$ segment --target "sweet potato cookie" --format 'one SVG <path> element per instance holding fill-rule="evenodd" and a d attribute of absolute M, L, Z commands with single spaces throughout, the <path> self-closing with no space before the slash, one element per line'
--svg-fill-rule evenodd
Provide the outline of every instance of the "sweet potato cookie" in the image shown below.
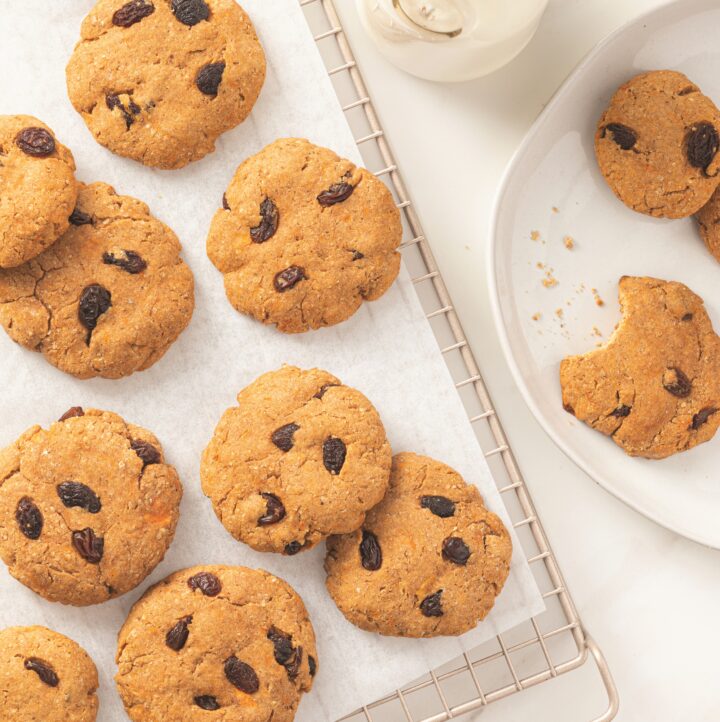
<path fill-rule="evenodd" d="M 619 283 L 619 297 L 623 315 L 621 322 L 606 345 L 584 355 L 565 358 L 560 366 L 563 405 L 567 411 L 592 427 L 611 437 L 628 455 L 659 459 L 689 449 L 712 438 L 720 423 L 720 340 L 713 330 L 702 300 L 681 283 L 642 277 L 622 277 Z"/>
<path fill-rule="evenodd" d="M 421 637 L 461 634 L 473 628 L 488 614 L 508 575 L 512 546 L 509 534 L 498 517 L 486 509 L 477 487 L 468 484 L 452 468 L 430 458 L 411 453 L 400 453 L 394 457 L 389 491 L 383 500 L 369 512 L 361 529 L 343 536 L 333 536 L 328 540 L 326 563 L 328 590 L 343 614 L 354 624 L 366 630 L 394 636 Z"/>
<path fill-rule="evenodd" d="M 706 203 L 720 182 L 720 159 L 716 156 L 720 143 L 720 113 L 713 102 L 701 93 L 698 87 L 679 72 L 665 70 L 643 73 L 633 78 L 618 89 L 598 124 L 595 139 L 596 156 L 602 173 L 616 196 L 635 211 L 659 217 L 678 218 L 692 215 Z"/>
<path fill-rule="evenodd" d="M 398 275 L 401 257 L 397 251 L 402 235 L 400 215 L 388 188 L 372 174 L 327 150 L 300 139 L 282 139 L 273 143 L 240 165 L 223 199 L 224 207 L 215 214 L 206 243 L 210 260 L 223 273 L 226 293 L 234 308 L 289 334 L 341 323 L 356 312 L 364 300 L 375 300 L 384 294 Z"/>

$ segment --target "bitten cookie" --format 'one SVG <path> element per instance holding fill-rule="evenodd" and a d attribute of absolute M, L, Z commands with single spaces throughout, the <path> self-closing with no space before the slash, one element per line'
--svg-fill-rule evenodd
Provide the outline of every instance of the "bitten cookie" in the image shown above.
<path fill-rule="evenodd" d="M 0 115 L 0 268 L 17 266 L 36 256 L 48 247 L 68 228 L 70 215 L 77 199 L 77 185 L 74 177 L 75 165 L 71 152 L 56 140 L 50 128 L 34 117 L 21 115 L 13 116 Z"/>
<path fill-rule="evenodd" d="M 70 639 L 42 626 L 5 628 L 0 633 L 0 698 L 2 702 L 2 718 L 22 722 L 95 722 L 98 708 L 98 675 L 94 663 L 83 649 Z"/>
<path fill-rule="evenodd" d="M 133 607 L 119 634 L 117 657 L 118 671 L 115 680 L 129 717 L 138 722 L 165 719 L 179 722 L 215 719 L 249 722 L 291 722 L 303 693 L 310 691 L 318 667 L 314 632 L 302 600 L 286 582 L 264 571 L 230 566 L 203 566 L 178 571 L 148 590 Z"/>
<path fill-rule="evenodd" d="M 706 205 L 697 213 L 696 218 L 699 228 L 700 234 L 707 248 L 716 259 L 720 262 L 720 190 L 718 188 Z"/>
<path fill-rule="evenodd" d="M 69 98 L 98 142 L 113 152 L 151 166 L 167 169 L 179 168 L 212 152 L 218 137 L 243 121 L 254 106 L 264 81 L 266 68 L 265 56 L 250 19 L 235 0 L 99 0 L 82 23 L 81 36 L 66 69 Z"/>
<path fill-rule="evenodd" d="M 172 540 L 178 518 L 182 489 L 174 467 L 165 464 L 160 443 L 149 431 L 127 423 L 114 413 L 74 407 L 46 430 L 36 426 L 29 429 L 16 442 L 0 452 L 0 555 L 15 578 L 50 601 L 82 606 L 103 602 L 135 588 L 161 561 Z"/>
<path fill-rule="evenodd" d="M 127 196 L 119 196 L 107 184 L 95 183 L 80 188 L 77 206 L 71 216 L 71 227 L 53 246 L 35 259 L 15 269 L 0 269 L 0 322 L 13 340 L 29 349 L 42 352 L 49 362 L 65 372 L 81 378 L 95 377 L 119 378 L 150 367 L 160 358 L 189 323 L 194 307 L 194 289 L 192 273 L 180 257 L 180 243 L 172 230 L 151 216 L 145 203 Z"/>
<path fill-rule="evenodd" d="M 359 168 L 326 149 L 300 139 L 279 139 L 240 165 L 223 199 L 223 208 L 215 214 L 206 244 L 209 258 L 223 275 L 228 300 L 239 311 L 290 334 L 340 323 L 354 314 L 365 300 L 376 300 L 386 292 L 399 273 L 400 255 L 396 250 L 402 239 L 401 217 L 388 188 L 367 170 Z"/>
<path fill-rule="evenodd" d="M 238 394 L 238 404 L 224 413 L 202 458 L 201 475 L 203 492 L 210 498 L 221 522 L 233 536 L 260 551 L 273 551 L 292 555 L 312 547 L 331 534 L 350 532 L 361 525 L 367 511 L 381 500 L 387 488 L 391 462 L 391 452 L 381 420 L 371 403 L 358 391 L 342 384 L 337 378 L 319 369 L 304 371 L 291 365 L 261 376 Z"/>
<path fill-rule="evenodd" d="M 582 421 L 609 436 L 629 455 L 658 459 L 689 449 L 712 438 L 720 423 L 720 340 L 714 332 L 701 299 L 682 284 L 644 277 L 622 277 L 619 283 L 619 298 L 623 316 L 613 335 L 605 345 L 584 355 L 565 358 L 560 365 L 560 378 L 564 408 Z"/>
<path fill-rule="evenodd" d="M 717 153 L 720 143 L 720 111 L 688 78 L 679 72 L 664 70 L 644 73 L 633 78 L 619 88 L 599 122 L 595 138 L 595 150 L 601 172 L 617 197 L 633 210 L 654 216 L 676 218 L 688 216 L 699 210 L 708 200 L 718 185 L 720 162 Z"/>
<path fill-rule="evenodd" d="M 426 637 L 461 634 L 475 627 L 490 611 L 508 576 L 512 545 L 508 532 L 498 517 L 485 508 L 479 491 L 448 466 L 430 458 L 411 453 L 400 453 L 394 457 L 389 490 L 384 499 L 368 513 L 362 528 L 348 535 L 331 537 L 327 543 L 327 587 L 335 602 L 350 622 L 365 630 L 393 636 Z"/>

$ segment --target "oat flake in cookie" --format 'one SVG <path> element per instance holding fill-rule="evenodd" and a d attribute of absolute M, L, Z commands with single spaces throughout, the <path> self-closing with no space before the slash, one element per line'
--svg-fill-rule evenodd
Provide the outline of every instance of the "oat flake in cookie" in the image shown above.
<path fill-rule="evenodd" d="M 180 722 L 213 719 L 248 722 L 292 722 L 302 694 L 309 692 L 319 668 L 313 629 L 303 602 L 286 582 L 264 571 L 232 566 L 205 566 L 180 570 L 149 589 L 133 607 L 119 634 L 117 657 L 118 672 L 115 681 L 129 717 L 137 722 L 165 719 Z"/>
<path fill-rule="evenodd" d="M 246 119 L 256 101 L 264 81 L 266 67 L 265 56 L 252 24 L 244 10 L 232 0 L 99 0 L 82 23 L 81 36 L 66 69 L 69 97 L 98 142 L 117 154 L 137 160 L 146 165 L 167 169 L 180 168 L 212 152 L 218 137 Z"/>
<path fill-rule="evenodd" d="M 293 555 L 310 548 L 331 534 L 349 532 L 359 527 L 367 511 L 381 500 L 387 488 L 391 462 L 391 452 L 382 423 L 375 409 L 365 396 L 325 371 L 317 369 L 305 371 L 291 365 L 261 376 L 238 394 L 238 404 L 224 413 L 202 458 L 201 473 L 203 491 L 209 497 L 220 520 L 233 536 L 260 551 L 270 551 Z"/>
<path fill-rule="evenodd" d="M 240 165 L 223 198 L 223 207 L 215 214 L 206 244 L 209 258 L 224 276 L 225 290 L 233 307 L 288 334 L 340 323 L 354 314 L 365 300 L 376 300 L 386 292 L 399 273 L 400 255 L 397 251 L 402 235 L 400 214 L 387 187 L 371 173 L 325 149 L 300 139 L 279 139 Z"/>
<path fill-rule="evenodd" d="M 720 182 L 720 155 L 720 113 L 713 102 L 701 93 L 699 88 L 680 72 L 663 70 L 644 73 L 633 78 L 619 88 L 599 121 L 595 137 L 595 150 L 601 172 L 617 197 L 633 210 L 654 216 L 672 218 L 686 217 L 698 211 L 709 199 Z"/>
<path fill-rule="evenodd" d="M 178 517 L 182 489 L 175 469 L 164 462 L 162 448 L 153 433 L 128 423 L 114 413 L 74 407 L 48 428 L 32 427 L 0 454 L 0 555 L 15 578 L 50 601 L 82 606 L 103 602 L 135 588 L 161 561 L 172 540 Z"/>
<path fill-rule="evenodd" d="M 609 436 L 629 455 L 660 459 L 691 448 L 712 438 L 720 424 L 720 340 L 713 330 L 702 300 L 681 283 L 643 277 L 622 277 L 619 283 L 619 297 L 623 317 L 613 335 L 604 346 L 583 355 L 565 358 L 560 366 L 563 405 L 567 411 L 597 430 Z"/>
<path fill-rule="evenodd" d="M 393 636 L 426 637 L 461 634 L 475 627 L 490 611 L 507 578 L 512 550 L 509 534 L 498 517 L 486 509 L 478 489 L 464 481 L 458 473 L 443 463 L 412 453 L 400 453 L 394 457 L 389 490 L 384 499 L 369 512 L 361 528 L 350 534 L 328 539 L 326 560 L 327 588 L 337 605 L 350 622 L 365 630 Z"/>

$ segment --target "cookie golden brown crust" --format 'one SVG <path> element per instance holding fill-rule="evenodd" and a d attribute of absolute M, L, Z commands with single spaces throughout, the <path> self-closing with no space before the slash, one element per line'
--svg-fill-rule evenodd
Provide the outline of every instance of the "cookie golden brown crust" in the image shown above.
<path fill-rule="evenodd" d="M 223 273 L 227 297 L 237 310 L 290 334 L 340 323 L 354 314 L 365 300 L 376 300 L 386 292 L 399 273 L 400 255 L 397 251 L 403 233 L 398 209 L 388 188 L 367 170 L 359 168 L 330 151 L 300 139 L 279 139 L 240 165 L 223 198 L 224 207 L 214 217 L 207 241 L 207 252 L 214 265 Z"/>
<path fill-rule="evenodd" d="M 69 97 L 97 141 L 113 152 L 151 166 L 166 169 L 180 168 L 212 152 L 217 138 L 243 121 L 252 110 L 264 82 L 266 67 L 265 56 L 250 19 L 234 0 L 99 0 L 82 23 L 81 36 L 66 69 Z"/>
<path fill-rule="evenodd" d="M 700 234 L 707 248 L 716 260 L 720 261 L 720 189 L 717 189 L 706 205 L 697 213 L 696 218 L 699 228 Z"/>
<path fill-rule="evenodd" d="M 702 300 L 681 283 L 643 277 L 622 277 L 619 283 L 619 297 L 623 316 L 619 325 L 606 345 L 584 355 L 565 358 L 560 366 L 563 406 L 580 420 L 609 436 L 629 455 L 660 459 L 691 448 L 712 438 L 720 424 L 720 340 L 714 332 Z"/>
<path fill-rule="evenodd" d="M 490 611 L 507 578 L 512 550 L 509 534 L 498 517 L 486 509 L 477 487 L 466 483 L 452 468 L 430 458 L 411 453 L 400 453 L 394 457 L 389 489 L 384 499 L 369 512 L 361 529 L 343 536 L 333 536 L 328 540 L 326 561 L 327 587 L 335 602 L 349 621 L 365 630 L 393 636 L 426 637 L 461 634 L 475 627 Z"/>
<path fill-rule="evenodd" d="M 137 722 L 166 719 L 176 722 L 189 722 L 207 718 L 248 722 L 291 722 L 303 693 L 310 691 L 318 666 L 314 632 L 302 600 L 286 582 L 264 571 L 230 566 L 201 566 L 178 571 L 148 590 L 133 607 L 119 634 L 117 657 L 118 671 L 115 680 L 129 717 Z"/>
<path fill-rule="evenodd" d="M 178 518 L 182 489 L 175 469 L 164 462 L 160 443 L 149 431 L 127 423 L 111 412 L 74 408 L 46 430 L 35 425 L 0 453 L 0 555 L 15 578 L 50 601 L 81 606 L 99 603 L 128 592 L 140 583 L 162 559 L 173 538 Z"/>
<path fill-rule="evenodd" d="M 75 205 L 78 190 L 74 176 L 75 166 L 71 152 L 57 140 L 49 127 L 34 117 L 21 115 L 10 116 L 0 115 L 0 268 L 15 267 L 35 257 L 57 240 L 68 228 L 70 215 Z"/>
<path fill-rule="evenodd" d="M 227 409 L 202 457 L 201 474 L 203 491 L 209 497 L 220 520 L 233 536 L 260 551 L 273 551 L 292 555 L 312 547 L 331 534 L 349 532 L 359 527 L 367 511 L 381 500 L 387 488 L 391 462 L 391 451 L 379 415 L 366 397 L 327 372 L 317 369 L 306 371 L 290 365 L 261 376 L 238 394 L 238 406 Z"/>
<path fill-rule="evenodd" d="M 654 216 L 673 218 L 686 217 L 698 211 L 708 200 L 720 182 L 720 158 L 717 154 L 720 143 L 720 111 L 688 78 L 679 72 L 663 70 L 644 73 L 633 78 L 619 88 L 599 121 L 595 138 L 596 155 L 602 174 L 617 197 L 633 210 Z"/>
<path fill-rule="evenodd" d="M 5 628 L 0 633 L 0 692 L 3 719 L 21 722 L 95 722 L 98 708 L 98 675 L 94 663 L 83 649 L 70 639 L 43 626 Z"/>

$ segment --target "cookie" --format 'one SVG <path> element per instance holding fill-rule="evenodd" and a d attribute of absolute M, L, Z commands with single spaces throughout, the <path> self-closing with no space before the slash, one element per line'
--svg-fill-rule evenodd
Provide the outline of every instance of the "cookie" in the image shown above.
<path fill-rule="evenodd" d="M 76 643 L 63 635 L 41 626 L 7 628 L 0 631 L 0 698 L 2 702 L 2 715 L 4 719 L 20 722 L 92 722 L 96 719 L 98 707 L 98 675 L 94 663 L 83 649 Z"/>
<path fill-rule="evenodd" d="M 252 110 L 264 82 L 266 67 L 265 56 L 249 17 L 234 0 L 99 0 L 82 23 L 81 37 L 66 68 L 69 98 L 97 141 L 116 154 L 134 159 L 146 165 L 166 169 L 180 168 L 211 153 L 219 136 L 242 122 Z"/>
<path fill-rule="evenodd" d="M 633 78 L 619 88 L 599 121 L 595 137 L 595 150 L 601 172 L 617 197 L 633 210 L 653 216 L 671 218 L 686 217 L 698 211 L 709 199 L 720 182 L 720 159 L 716 156 L 720 143 L 720 111 L 688 78 L 679 72 L 665 70 L 643 73 Z"/>
<path fill-rule="evenodd" d="M 310 691 L 318 666 L 314 632 L 302 600 L 286 582 L 264 571 L 234 566 L 205 566 L 180 570 L 149 589 L 133 607 L 119 634 L 116 683 L 129 717 L 137 722 L 164 719 L 180 722 L 214 718 L 247 722 L 291 722 L 303 693 Z"/>
<path fill-rule="evenodd" d="M 720 261 L 720 189 L 718 189 L 710 199 L 696 215 L 700 234 L 707 248 L 716 260 Z"/>
<path fill-rule="evenodd" d="M 391 452 L 381 420 L 371 403 L 358 391 L 342 384 L 336 377 L 320 369 L 304 370 L 291 366 L 284 366 L 278 370 L 262 375 L 237 395 L 238 405 L 225 411 L 202 458 L 201 475 L 203 492 L 211 499 L 218 518 L 232 535 L 257 550 L 279 552 L 292 555 L 312 547 L 331 534 L 350 532 L 361 525 L 367 511 L 381 500 L 387 488 L 391 462 Z"/>
<path fill-rule="evenodd" d="M 77 196 L 77 185 L 74 177 L 75 165 L 71 152 L 57 141 L 50 128 L 32 116 L 18 115 L 14 116 L 0 115 L 0 268 L 15 267 L 38 255 L 66 231 Z"/>
<path fill-rule="evenodd" d="M 42 352 L 49 362 L 65 372 L 81 378 L 95 377 L 119 378 L 147 368 L 160 359 L 190 321 L 194 306 L 193 274 L 180 257 L 180 243 L 172 230 L 151 216 L 145 203 L 127 196 L 119 196 L 106 184 L 81 185 L 77 206 L 72 213 L 70 229 L 50 248 L 35 259 L 15 269 L 0 269 L 0 322 L 13 340 L 29 349 Z"/>
<path fill-rule="evenodd" d="M 362 527 L 350 534 L 329 537 L 325 563 L 327 588 L 338 607 L 350 622 L 365 630 L 391 636 L 424 637 L 461 634 L 475 627 L 490 611 L 508 576 L 512 545 L 507 531 L 498 517 L 486 509 L 478 489 L 468 483 L 451 467 L 428 457 L 405 452 L 394 455 L 389 489 L 384 499 L 368 513 Z"/>
<path fill-rule="evenodd" d="M 178 518 L 182 488 L 174 468 L 165 463 L 161 447 L 155 436 L 145 429 L 127 423 L 119 416 L 109 412 L 74 407 L 46 430 L 36 425 L 0 453 L 0 555 L 14 577 L 47 600 L 80 606 L 100 603 L 134 589 L 161 561 L 172 540 Z"/>
<path fill-rule="evenodd" d="M 214 216 L 207 241 L 208 257 L 223 275 L 228 299 L 237 310 L 290 334 L 340 323 L 354 314 L 365 300 L 376 300 L 386 292 L 399 273 L 400 255 L 396 250 L 402 239 L 401 217 L 388 188 L 367 170 L 359 168 L 330 151 L 300 139 L 279 139 L 240 165 L 223 198 L 223 207 Z"/>
<path fill-rule="evenodd" d="M 563 404 L 566 410 L 588 425 L 609 436 L 629 455 L 660 459 L 691 448 L 712 438 L 720 423 L 720 340 L 714 332 L 702 300 L 681 283 L 643 277 L 622 277 L 619 283 L 619 298 L 623 317 L 609 341 L 602 347 L 583 355 L 565 358 L 560 365 L 560 378 Z"/>

